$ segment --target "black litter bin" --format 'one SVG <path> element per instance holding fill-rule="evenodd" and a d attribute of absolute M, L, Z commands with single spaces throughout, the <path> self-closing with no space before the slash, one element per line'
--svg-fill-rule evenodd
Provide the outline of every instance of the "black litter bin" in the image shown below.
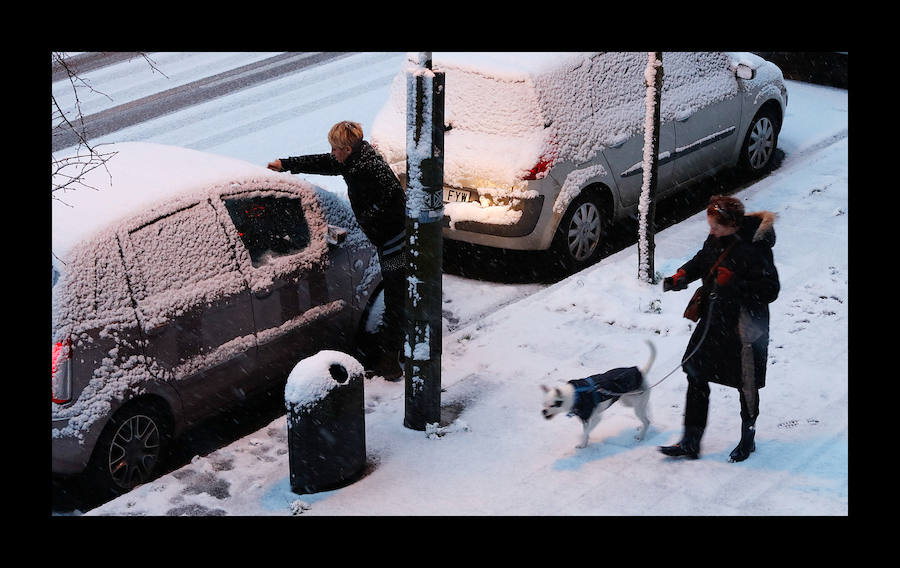
<path fill-rule="evenodd" d="M 301 494 L 313 493 L 347 485 L 360 477 L 365 466 L 364 374 L 363 366 L 351 356 L 335 351 L 323 351 L 298 363 L 291 372 L 285 390 L 291 491 Z"/>

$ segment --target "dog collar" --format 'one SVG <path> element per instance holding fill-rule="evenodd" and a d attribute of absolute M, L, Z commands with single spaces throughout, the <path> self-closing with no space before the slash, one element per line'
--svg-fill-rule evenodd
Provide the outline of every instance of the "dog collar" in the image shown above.
<path fill-rule="evenodd" d="M 574 392 L 572 408 L 567 415 L 568 417 L 579 416 L 579 418 L 584 418 L 578 411 L 583 409 L 579 408 L 582 403 L 581 396 L 585 393 L 591 393 L 593 406 L 596 406 L 602 398 L 595 384 L 593 377 L 588 377 L 578 380 L 570 381 L 574 388 Z"/>

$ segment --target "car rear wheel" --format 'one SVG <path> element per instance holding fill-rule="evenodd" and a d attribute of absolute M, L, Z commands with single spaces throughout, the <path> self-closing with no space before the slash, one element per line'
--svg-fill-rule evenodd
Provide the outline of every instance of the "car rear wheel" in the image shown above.
<path fill-rule="evenodd" d="M 570 206 L 560 223 L 552 247 L 553 251 L 571 273 L 584 268 L 595 262 L 600 252 L 600 242 L 603 236 L 605 219 L 604 210 L 597 199 L 591 194 L 582 193 Z"/>
<path fill-rule="evenodd" d="M 168 414 L 160 403 L 149 400 L 142 400 L 122 407 L 106 426 L 95 448 L 89 468 L 93 478 L 92 484 L 101 493 L 114 496 L 128 491 L 157 477 L 161 472 L 171 437 L 171 429 Z"/>
<path fill-rule="evenodd" d="M 754 173 L 761 173 L 767 171 L 772 165 L 777 144 L 778 130 L 775 115 L 769 110 L 764 110 L 755 117 L 747 133 L 741 152 L 741 162 L 744 169 Z"/>

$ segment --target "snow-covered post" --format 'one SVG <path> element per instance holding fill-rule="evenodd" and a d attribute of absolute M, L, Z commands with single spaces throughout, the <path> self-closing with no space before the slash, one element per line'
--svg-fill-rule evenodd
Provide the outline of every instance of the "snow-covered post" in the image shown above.
<path fill-rule="evenodd" d="M 662 52 L 649 52 L 647 66 L 645 70 L 645 83 L 646 87 L 643 158 L 643 183 L 638 208 L 640 217 L 639 230 L 639 259 L 638 276 L 640 280 L 653 284 L 655 276 L 654 258 L 655 240 L 655 200 L 657 180 L 660 124 L 660 105 L 663 77 Z"/>
<path fill-rule="evenodd" d="M 442 257 L 444 74 L 432 70 L 430 51 L 411 55 L 407 76 L 407 160 L 406 225 L 408 265 L 408 291 L 406 307 L 405 378 L 405 427 L 425 431 L 427 425 L 440 423 L 440 410 L 442 331 Z"/>

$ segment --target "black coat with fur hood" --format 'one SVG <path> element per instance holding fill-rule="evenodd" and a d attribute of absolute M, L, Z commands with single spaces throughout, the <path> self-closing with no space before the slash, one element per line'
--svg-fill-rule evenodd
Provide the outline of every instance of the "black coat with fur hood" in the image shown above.
<path fill-rule="evenodd" d="M 765 386 L 769 332 L 769 304 L 776 299 L 780 290 L 780 283 L 774 261 L 772 249 L 775 243 L 774 213 L 764 211 L 745 215 L 736 234 L 720 238 L 710 235 L 699 252 L 683 266 L 688 282 L 704 278 L 704 290 L 716 293 L 714 299 L 707 298 L 701 308 L 701 317 L 689 342 L 684 356 L 691 354 L 705 332 L 705 338 L 697 351 L 683 366 L 687 374 L 713 382 L 738 388 L 744 385 L 760 388 Z M 720 286 L 707 274 L 723 251 L 734 242 L 733 247 L 720 265 L 732 271 L 733 275 L 726 285 Z"/>

